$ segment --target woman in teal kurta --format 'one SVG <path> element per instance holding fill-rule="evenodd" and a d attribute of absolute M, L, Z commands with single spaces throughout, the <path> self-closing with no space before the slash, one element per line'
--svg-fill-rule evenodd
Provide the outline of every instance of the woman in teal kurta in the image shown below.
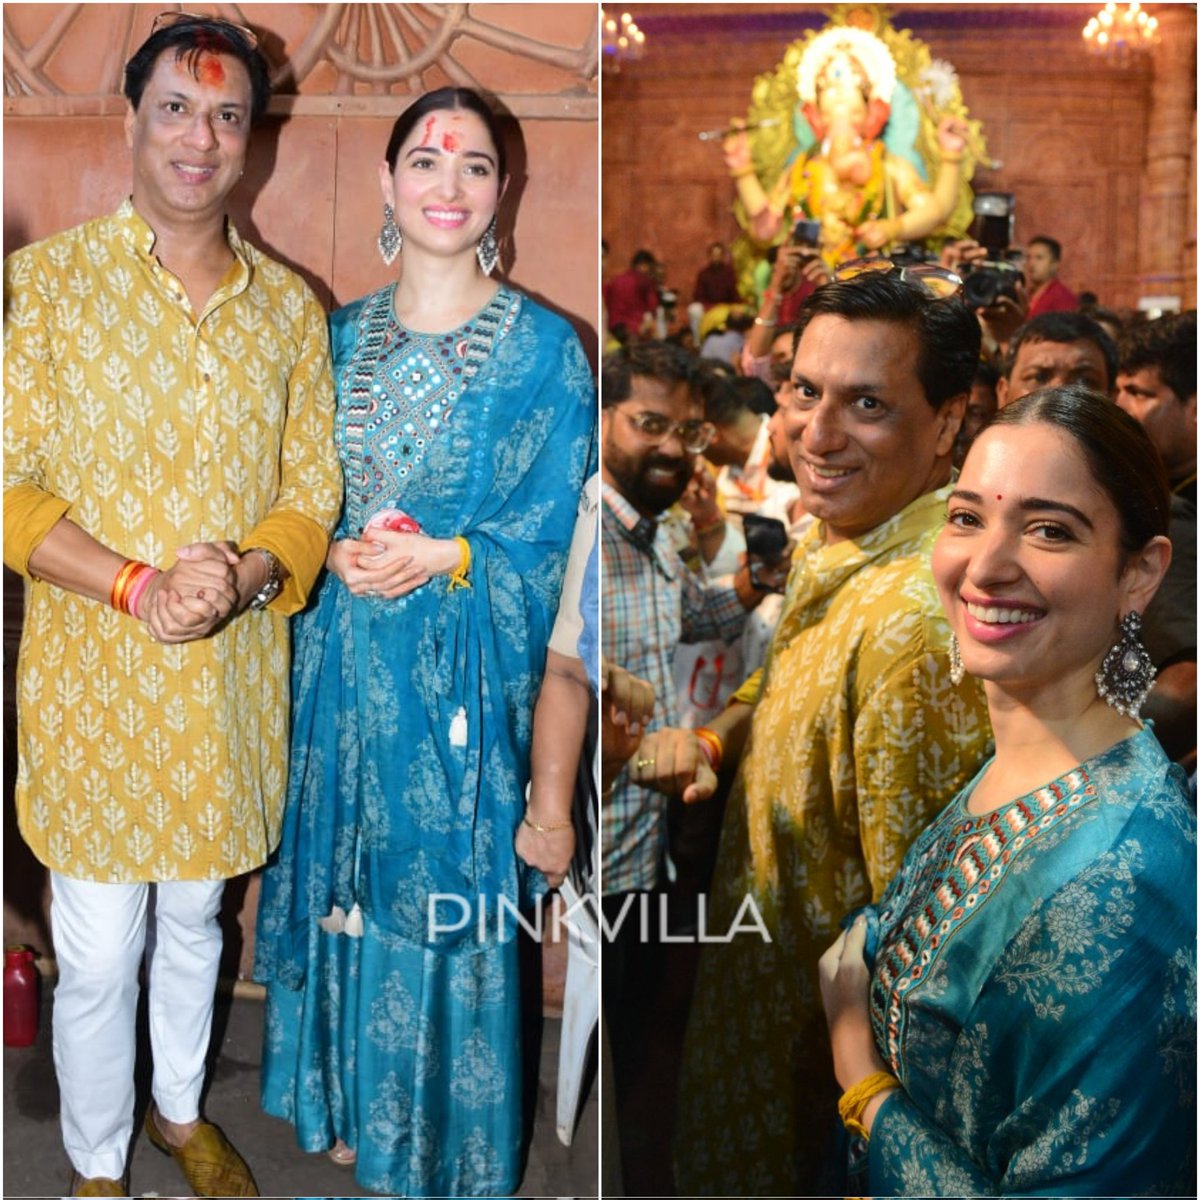
<path fill-rule="evenodd" d="M 295 623 L 294 714 L 288 807 L 281 851 L 263 878 L 255 975 L 268 983 L 263 1107 L 294 1122 L 301 1146 L 314 1152 L 336 1146 L 364 1188 L 411 1195 L 504 1194 L 519 1186 L 522 1131 L 520 1018 L 515 911 L 523 893 L 513 839 L 524 810 L 532 714 L 582 485 L 589 468 L 595 412 L 593 378 L 568 323 L 475 268 L 475 244 L 494 211 L 504 169 L 494 128 L 452 88 L 419 100 L 396 124 L 383 191 L 405 241 L 402 280 L 333 314 L 331 328 L 338 399 L 337 439 L 346 479 L 345 508 L 315 602 Z M 401 510 L 422 532 L 397 532 L 366 527 L 381 510 Z M 448 328 L 421 333 L 455 305 L 462 316 Z"/>
<path fill-rule="evenodd" d="M 864 911 L 822 960 L 822 986 L 850 1138 L 852 1185 L 871 1195 L 1195 1195 L 1196 825 L 1180 769 L 1168 761 L 1149 727 L 1135 720 L 1144 683 L 1131 631 L 1166 569 L 1168 495 L 1160 463 L 1140 427 L 1103 397 L 1072 389 L 1045 389 L 1009 407 L 978 439 L 964 464 L 933 559 L 935 577 L 966 669 L 985 680 L 997 754 L 918 839 L 879 905 Z M 1115 641 L 1117 665 L 1100 666 Z M 1112 696 L 1124 675 L 1128 691 Z"/>

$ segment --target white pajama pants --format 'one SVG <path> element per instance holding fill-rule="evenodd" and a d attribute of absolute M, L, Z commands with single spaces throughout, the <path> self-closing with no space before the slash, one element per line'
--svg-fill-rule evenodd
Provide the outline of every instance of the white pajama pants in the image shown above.
<path fill-rule="evenodd" d="M 54 993 L 53 1052 L 59 1088 L 64 1146 L 74 1168 L 84 1177 L 122 1178 L 131 1137 L 134 1105 L 135 1020 L 139 989 L 138 973 L 144 950 L 148 965 L 148 1003 L 155 1103 L 166 1120 L 182 1123 L 197 1119 L 211 1024 L 222 940 L 218 917 L 224 880 L 156 883 L 154 924 L 147 939 L 147 907 L 150 884 L 110 884 L 81 881 L 51 871 L 51 923 L 59 977 Z"/>

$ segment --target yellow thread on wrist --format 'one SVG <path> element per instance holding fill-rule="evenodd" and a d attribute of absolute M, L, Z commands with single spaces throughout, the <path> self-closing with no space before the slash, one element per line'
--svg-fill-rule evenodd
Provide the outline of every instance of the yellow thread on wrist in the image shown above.
<path fill-rule="evenodd" d="M 862 1122 L 862 1117 L 869 1102 L 880 1093 L 901 1086 L 895 1076 L 885 1071 L 879 1071 L 868 1076 L 846 1090 L 838 1102 L 838 1113 L 844 1125 L 849 1131 L 865 1138 L 869 1138 L 869 1134 Z"/>
<path fill-rule="evenodd" d="M 467 577 L 471 562 L 471 551 L 470 546 L 466 538 L 460 535 L 452 539 L 458 544 L 460 555 L 459 562 L 456 568 L 450 573 L 449 590 L 454 590 L 458 588 L 470 588 L 471 584 Z"/>

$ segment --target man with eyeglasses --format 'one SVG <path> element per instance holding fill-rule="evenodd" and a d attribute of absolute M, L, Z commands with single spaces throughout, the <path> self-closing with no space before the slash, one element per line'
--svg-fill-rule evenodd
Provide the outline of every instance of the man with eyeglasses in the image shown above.
<path fill-rule="evenodd" d="M 18 674 L 19 760 L 16 800 L 22 835 L 50 871 L 52 931 L 59 975 L 54 998 L 54 1055 L 73 1196 L 124 1195 L 134 1108 L 135 1019 L 139 966 L 148 943 L 148 1009 L 154 1072 L 145 1132 L 156 1148 L 174 1157 L 198 1196 L 258 1195 L 253 1178 L 236 1149 L 198 1113 L 222 940 L 218 918 L 224 881 L 260 866 L 278 841 L 284 794 L 288 713 L 288 614 L 300 609 L 321 566 L 340 499 L 325 315 L 301 278 L 241 239 L 226 217 L 225 202 L 243 172 L 252 124 L 265 112 L 271 84 L 254 32 L 223 20 L 169 11 L 125 67 L 126 137 L 132 153 L 133 193 L 115 212 L 25 248 L 6 259 L 4 562 L 31 581 Z M 155 917 L 149 940 L 146 911 L 153 882 Z"/>
<path fill-rule="evenodd" d="M 602 628 L 605 657 L 653 685 L 657 705 L 649 728 L 678 722 L 672 666 L 678 643 L 734 638 L 767 591 L 757 589 L 745 564 L 735 574 L 705 584 L 688 570 L 658 520 L 683 494 L 715 430 L 705 419 L 697 384 L 698 360 L 678 347 L 661 341 L 626 346 L 605 358 L 602 368 L 602 539 L 603 561 Z M 602 812 L 605 914 L 613 918 L 628 896 L 655 890 L 665 849 L 665 797 L 634 782 L 628 767 L 616 780 Z M 622 1059 L 632 1031 L 622 1014 L 621 995 L 625 965 L 635 951 L 622 939 L 605 948 L 605 1003 L 614 1037 L 614 1055 L 618 1078 L 629 1064 Z M 638 926 L 636 918 L 623 926 L 627 935 Z"/>
<path fill-rule="evenodd" d="M 972 774 L 986 755 L 989 731 L 982 691 L 969 677 L 957 686 L 950 680 L 949 635 L 927 560 L 944 518 L 953 447 L 979 355 L 979 324 L 939 275 L 932 290 L 921 272 L 894 270 L 885 261 L 815 290 L 801 314 L 782 426 L 804 506 L 815 520 L 796 548 L 784 607 L 764 668 L 710 724 L 724 758 L 740 760 L 727 806 L 708 914 L 708 931 L 719 938 L 751 898 L 772 940 L 742 935 L 703 948 L 688 1026 L 676 1124 L 676 1184 L 679 1195 L 815 1195 L 838 1185 L 821 1179 L 838 1096 L 817 984 L 817 964 L 848 911 L 880 896 L 914 837 Z M 633 776 L 688 799 L 704 799 L 714 783 L 693 731 L 667 729 L 650 734 L 639 749 Z"/>

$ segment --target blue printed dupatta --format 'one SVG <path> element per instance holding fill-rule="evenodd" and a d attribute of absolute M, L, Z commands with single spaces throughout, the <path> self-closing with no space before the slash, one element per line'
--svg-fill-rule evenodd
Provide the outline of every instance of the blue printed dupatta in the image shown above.
<path fill-rule="evenodd" d="M 462 329 L 437 337 L 415 334 L 394 322 L 390 287 L 333 314 L 331 332 L 339 405 L 337 432 L 348 497 L 337 537 L 356 536 L 375 510 L 400 507 L 434 537 L 465 536 L 471 548 L 470 588 L 453 588 L 440 576 L 398 600 L 352 595 L 331 572 L 322 579 L 310 607 L 294 623 L 292 754 L 282 845 L 263 875 L 254 975 L 268 985 L 262 1088 L 264 1109 L 293 1122 L 300 1146 L 318 1152 L 340 1138 L 357 1152 L 355 1176 L 361 1186 L 393 1195 L 505 1195 L 519 1186 L 522 1136 L 519 972 L 512 912 L 520 902 L 521 878 L 513 844 L 528 781 L 532 715 L 584 478 L 591 472 L 596 406 L 592 376 L 573 332 L 564 320 L 506 288 Z M 431 896 L 460 898 L 433 910 L 442 928 L 428 927 Z"/>
<path fill-rule="evenodd" d="M 337 906 L 348 913 L 355 903 L 382 928 L 411 944 L 436 944 L 426 936 L 427 900 L 434 893 L 461 895 L 473 906 L 484 896 L 489 930 L 499 897 L 519 901 L 517 864 L 510 843 L 524 805 L 532 715 L 578 502 L 593 450 L 595 407 L 593 379 L 575 335 L 564 320 L 504 287 L 483 313 L 489 332 L 481 351 L 468 335 L 464 361 L 477 358 L 466 380 L 453 389 L 451 413 L 404 471 L 363 467 L 363 457 L 380 463 L 397 442 L 397 427 L 377 418 L 387 388 L 377 388 L 364 407 L 346 403 L 366 353 L 376 359 L 371 333 L 382 317 L 397 336 L 389 287 L 341 310 L 331 317 L 331 336 L 339 395 L 338 437 L 347 483 L 347 503 L 336 537 L 357 536 L 372 511 L 391 505 L 405 509 L 431 537 L 465 536 L 471 548 L 470 588 L 451 590 L 445 576 L 397 600 L 352 596 L 332 574 L 323 578 L 314 605 L 295 622 L 294 717 L 288 805 L 279 864 L 264 878 L 256 975 L 298 986 L 304 977 L 307 927 Z M 393 388 L 407 386 L 398 374 L 422 355 L 385 354 Z M 461 937 L 478 935 L 477 911 Z M 356 443 L 353 422 L 367 426 Z"/>
<path fill-rule="evenodd" d="M 870 991 L 871 1021 L 881 1053 L 903 1084 L 879 1108 L 869 1141 L 864 1195 L 1195 1195 L 1196 821 L 1185 797 L 1180 769 L 1169 763 L 1148 727 L 1035 792 L 978 817 L 965 809 L 974 781 L 919 838 L 878 906 L 879 942 Z M 852 1153 L 861 1167 L 862 1142 L 854 1139 Z"/>

